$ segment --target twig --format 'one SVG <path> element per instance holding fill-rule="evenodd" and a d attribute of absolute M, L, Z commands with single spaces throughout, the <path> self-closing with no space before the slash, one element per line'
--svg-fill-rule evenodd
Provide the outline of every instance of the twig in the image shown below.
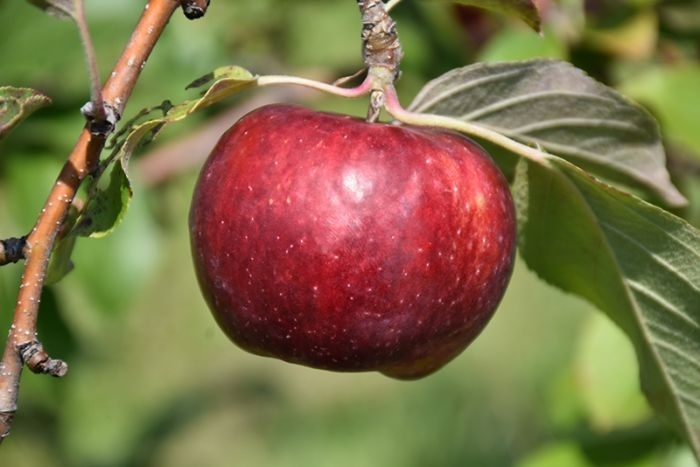
<path fill-rule="evenodd" d="M 95 120 L 104 121 L 107 117 L 101 90 L 99 73 L 97 61 L 93 43 L 89 31 L 84 11 L 84 2 L 80 0 L 74 2 L 75 6 L 75 21 L 78 28 L 85 53 L 87 66 L 90 80 L 92 109 Z"/>
<path fill-rule="evenodd" d="M 380 0 L 356 0 L 362 16 L 362 31 L 361 35 L 362 41 L 363 60 L 368 69 L 367 80 L 372 83 L 372 87 L 366 120 L 371 123 L 377 121 L 384 106 L 384 88 L 393 85 L 400 73 L 400 64 L 403 54 L 399 40 L 395 22 L 388 14 L 384 3 Z"/>
<path fill-rule="evenodd" d="M 362 27 L 363 58 L 364 62 L 369 68 L 378 67 L 384 68 L 392 71 L 394 79 L 398 78 L 400 62 L 403 54 L 398 37 L 395 21 L 389 16 L 382 1 L 378 0 L 357 0 L 362 17 Z"/>
<path fill-rule="evenodd" d="M 24 252 L 26 259 L 11 327 L 0 366 L 0 442 L 7 436 L 16 410 L 21 371 L 24 363 L 33 371 L 61 377 L 67 370 L 65 363 L 50 358 L 37 339 L 36 332 L 39 302 L 49 259 L 55 239 L 81 182 L 98 165 L 100 153 L 104 146 L 106 134 L 92 134 L 86 125 L 58 177 L 32 231 L 28 235 Z M 126 47 L 102 91 L 103 102 L 121 114 L 147 59 L 171 16 L 182 2 L 174 0 L 149 0 L 141 17 Z"/>

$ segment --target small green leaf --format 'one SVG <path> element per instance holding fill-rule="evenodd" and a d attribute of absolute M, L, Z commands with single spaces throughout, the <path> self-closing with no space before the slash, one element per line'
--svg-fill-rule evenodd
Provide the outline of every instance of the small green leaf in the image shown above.
<path fill-rule="evenodd" d="M 546 281 L 564 290 L 587 299 L 610 317 L 630 337 L 639 362 L 643 390 L 653 408 L 673 424 L 700 459 L 700 305 L 700 232 L 685 221 L 637 198 L 598 181 L 585 172 L 562 159 L 550 156 L 546 164 L 526 163 L 518 167 L 514 191 L 519 214 L 520 252 L 530 268 Z"/>
<path fill-rule="evenodd" d="M 125 129 L 121 130 L 113 143 L 115 147 L 113 154 L 102 165 L 113 165 L 107 185 L 100 187 L 100 179 L 93 182 L 85 208 L 72 233 L 79 236 L 102 237 L 112 232 L 126 214 L 133 193 L 128 173 L 128 167 L 131 156 L 136 149 L 151 141 L 165 125 L 181 120 L 198 110 L 218 102 L 245 88 L 255 85 L 257 78 L 245 69 L 235 66 L 231 66 L 218 69 L 193 83 L 190 87 L 195 87 L 214 81 L 201 98 L 173 106 L 168 100 L 159 106 L 140 112 L 138 117 L 148 116 L 155 110 L 161 110 L 164 115 L 138 123 L 138 118 L 131 120 Z"/>
<path fill-rule="evenodd" d="M 63 222 L 61 233 L 69 233 L 66 235 L 59 234 L 59 238 L 57 239 L 52 251 L 45 279 L 45 284 L 50 285 L 58 282 L 69 273 L 73 270 L 72 254 L 76 243 L 77 237 L 71 233 L 80 213 L 74 205 L 71 206 L 68 213 Z"/>
<path fill-rule="evenodd" d="M 43 10 L 47 13 L 61 19 L 75 19 L 75 9 L 74 0 L 28 0 L 30 3 Z"/>
<path fill-rule="evenodd" d="M 541 22 L 541 14 L 540 10 L 543 3 L 541 0 L 452 0 L 453 2 L 468 5 L 474 6 L 519 17 L 535 31 L 540 32 Z"/>
<path fill-rule="evenodd" d="M 243 83 L 256 79 L 247 69 L 235 65 L 226 66 L 220 67 L 195 80 L 185 87 L 188 89 L 198 88 L 210 83 L 214 84 L 216 81 L 223 80 L 241 81 Z"/>
<path fill-rule="evenodd" d="M 72 233 L 73 235 L 98 238 L 108 234 L 117 226 L 124 216 L 132 196 L 131 184 L 122 164 L 118 163 L 112 166 L 108 183 L 106 187 L 96 187 L 90 195 L 81 215 Z"/>
<path fill-rule="evenodd" d="M 256 84 L 256 77 L 247 70 L 238 66 L 233 65 L 219 68 L 208 74 L 196 80 L 187 86 L 187 89 L 198 87 L 213 81 L 213 83 L 200 100 L 183 104 L 184 108 L 187 108 L 187 104 L 196 103 L 195 109 L 210 105 L 228 97 L 248 87 Z"/>
<path fill-rule="evenodd" d="M 4 86 L 0 88 L 0 138 L 1 138 L 28 116 L 36 110 L 50 104 L 51 100 L 37 91 L 27 88 L 17 88 L 8 86 Z"/>
<path fill-rule="evenodd" d="M 486 64 L 481 63 L 453 70 L 428 83 L 415 98 L 409 109 L 416 112 L 440 115 L 475 124 L 529 146 L 541 148 L 550 153 L 564 158 L 602 178 L 636 189 L 641 189 L 660 198 L 670 206 L 683 206 L 687 201 L 671 182 L 666 166 L 666 159 L 657 123 L 648 113 L 612 89 L 599 83 L 568 63 L 550 60 L 533 60 L 529 61 Z"/>
<path fill-rule="evenodd" d="M 227 66 L 215 70 L 190 84 L 188 88 L 198 87 L 213 81 L 213 82 L 201 98 L 174 105 L 168 102 L 166 106 L 156 107 L 162 109 L 164 114 L 162 117 L 152 118 L 140 123 L 133 123 L 130 128 L 121 131 L 127 135 L 115 143 L 117 148 L 116 159 L 120 160 L 125 173 L 128 173 L 128 162 L 131 155 L 137 148 L 145 142 L 150 141 L 156 133 L 166 125 L 182 120 L 196 111 L 217 103 L 244 89 L 256 85 L 258 79 L 248 71 L 238 66 Z"/>
<path fill-rule="evenodd" d="M 51 285 L 58 282 L 74 269 L 74 265 L 72 259 L 72 255 L 77 238 L 73 235 L 68 235 L 67 237 L 57 240 L 52 251 L 50 260 L 45 279 L 45 285 Z"/>

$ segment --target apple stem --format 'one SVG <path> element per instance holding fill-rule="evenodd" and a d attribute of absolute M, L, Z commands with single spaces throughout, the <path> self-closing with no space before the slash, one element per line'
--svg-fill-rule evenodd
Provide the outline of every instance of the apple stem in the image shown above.
<path fill-rule="evenodd" d="M 348 81 L 359 74 L 353 75 L 330 84 L 293 76 L 261 76 L 257 78 L 257 86 L 264 86 L 278 84 L 295 84 L 327 92 L 344 97 L 358 97 L 369 93 L 369 103 L 366 121 L 373 123 L 377 121 L 385 104 L 385 89 L 389 88 L 393 89 L 393 85 L 400 75 L 400 64 L 403 54 L 399 40 L 395 21 L 388 15 L 388 10 L 398 4 L 400 0 L 390 0 L 386 4 L 380 0 L 356 0 L 362 17 L 362 42 L 363 58 L 367 71 L 367 76 L 361 84 L 352 88 L 345 88 L 338 85 Z"/>
<path fill-rule="evenodd" d="M 348 98 L 358 97 L 369 93 L 370 99 L 366 121 L 372 123 L 377 121 L 383 108 L 398 121 L 411 125 L 438 127 L 452 130 L 488 141 L 541 164 L 547 164 L 547 154 L 538 147 L 531 147 L 510 138 L 494 130 L 482 125 L 445 116 L 412 112 L 404 108 L 399 101 L 394 84 L 398 68 L 370 65 L 365 80 L 359 85 L 352 88 L 344 88 L 340 86 L 300 77 L 283 75 L 271 75 L 258 77 L 257 86 L 264 86 L 286 84 L 298 85 Z"/>

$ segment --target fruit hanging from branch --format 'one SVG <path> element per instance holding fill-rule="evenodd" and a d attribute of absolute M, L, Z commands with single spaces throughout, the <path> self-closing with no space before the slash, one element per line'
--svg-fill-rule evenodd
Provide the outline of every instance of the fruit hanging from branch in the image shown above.
<path fill-rule="evenodd" d="M 318 368 L 342 371 L 376 370 L 401 380 L 421 377 L 436 371 L 464 350 L 487 324 L 503 295 L 512 270 L 516 239 L 514 205 L 505 179 L 483 148 L 461 135 L 438 129 L 376 123 L 284 105 L 272 105 L 251 112 L 224 134 L 205 163 L 196 186 L 190 213 L 191 244 L 197 276 L 207 303 L 223 331 L 238 345 L 252 352 Z"/>

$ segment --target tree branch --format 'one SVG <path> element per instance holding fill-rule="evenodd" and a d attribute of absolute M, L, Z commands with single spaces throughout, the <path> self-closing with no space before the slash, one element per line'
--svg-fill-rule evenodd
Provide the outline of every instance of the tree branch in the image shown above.
<path fill-rule="evenodd" d="M 381 0 L 357 0 L 362 18 L 362 31 L 361 35 L 363 46 L 363 61 L 368 68 L 384 68 L 391 72 L 394 80 L 398 78 L 400 62 L 403 55 L 396 28 L 396 23 L 388 14 L 384 4 Z"/>
<path fill-rule="evenodd" d="M 52 248 L 65 216 L 82 181 L 98 166 L 100 154 L 105 144 L 106 134 L 90 133 L 89 124 L 84 127 L 75 146 L 63 167 L 52 189 L 33 229 L 27 237 L 24 255 L 26 259 L 11 327 L 0 366 L 0 443 L 8 435 L 11 423 L 17 408 L 17 399 L 22 368 L 24 363 L 33 371 L 61 377 L 67 370 L 65 363 L 50 358 L 37 339 L 36 330 L 40 297 Z M 117 117 L 121 115 L 148 57 L 173 13 L 181 4 L 190 3 L 185 0 L 149 0 L 129 41 L 102 90 L 102 100 L 116 111 Z"/>
<path fill-rule="evenodd" d="M 400 64 L 403 54 L 399 40 L 395 21 L 389 16 L 384 3 L 380 0 L 356 0 L 362 17 L 362 31 L 361 35 L 362 43 L 363 60 L 368 69 L 368 78 L 372 84 L 372 89 L 370 93 L 370 101 L 366 121 L 375 122 L 379 117 L 385 101 L 384 96 L 384 88 L 393 84 L 400 74 Z"/>
<path fill-rule="evenodd" d="M 78 28 L 85 53 L 91 88 L 91 101 L 95 119 L 103 121 L 107 118 L 106 112 L 100 87 L 100 78 L 94 46 L 89 31 L 85 15 L 83 0 L 74 2 L 75 8 L 75 21 Z"/>

